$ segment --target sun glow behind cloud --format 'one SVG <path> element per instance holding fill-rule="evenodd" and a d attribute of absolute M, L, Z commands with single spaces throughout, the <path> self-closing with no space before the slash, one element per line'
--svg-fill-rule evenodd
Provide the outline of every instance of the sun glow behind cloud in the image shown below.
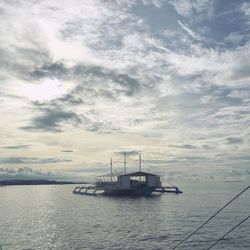
<path fill-rule="evenodd" d="M 67 93 L 67 89 L 64 83 L 56 79 L 44 79 L 36 83 L 28 83 L 23 86 L 22 85 L 21 94 L 26 97 L 32 101 L 50 101 L 50 100 L 58 98 Z"/>

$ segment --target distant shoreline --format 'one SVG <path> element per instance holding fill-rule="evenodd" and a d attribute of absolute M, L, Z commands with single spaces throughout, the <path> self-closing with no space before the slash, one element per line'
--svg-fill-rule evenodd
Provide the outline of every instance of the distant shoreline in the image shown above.
<path fill-rule="evenodd" d="M 16 179 L 12 180 L 0 180 L 0 187 L 2 186 L 6 186 L 23 185 L 60 185 L 77 184 L 89 184 L 86 182 L 74 182 L 64 181 L 46 180 L 25 180 Z"/>

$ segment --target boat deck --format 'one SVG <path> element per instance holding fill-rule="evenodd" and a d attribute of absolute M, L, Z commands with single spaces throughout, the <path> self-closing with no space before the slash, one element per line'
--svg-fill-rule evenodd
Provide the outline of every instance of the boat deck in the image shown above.
<path fill-rule="evenodd" d="M 164 186 L 160 188 L 156 188 L 154 192 L 167 193 L 172 193 L 179 194 L 184 193 L 180 190 L 179 189 L 179 188 L 175 186 Z"/>
<path fill-rule="evenodd" d="M 73 192 L 74 194 L 89 195 L 93 195 L 93 196 L 97 195 L 96 192 L 101 190 L 102 192 L 103 190 L 103 189 L 99 187 L 95 186 L 78 186 L 74 188 Z"/>
<path fill-rule="evenodd" d="M 78 186 L 74 188 L 73 192 L 74 194 L 89 195 L 96 196 L 98 191 L 101 191 L 102 195 L 104 193 L 106 193 L 104 188 L 103 187 L 99 187 L 94 185 L 90 186 Z M 164 193 L 170 193 L 179 194 L 183 193 L 178 187 L 174 186 L 161 186 L 163 187 L 155 188 L 152 192 Z M 121 192 L 116 193 L 119 194 L 121 194 Z M 130 194 L 132 193 L 128 192 L 126 193 Z"/>

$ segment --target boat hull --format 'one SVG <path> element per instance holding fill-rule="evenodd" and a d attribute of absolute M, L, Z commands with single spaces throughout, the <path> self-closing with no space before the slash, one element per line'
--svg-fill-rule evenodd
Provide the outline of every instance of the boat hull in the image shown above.
<path fill-rule="evenodd" d="M 104 193 L 105 195 L 122 196 L 149 196 L 153 191 L 154 193 L 155 188 L 153 187 L 140 187 L 142 188 L 128 189 L 121 189 L 117 190 L 111 189 L 104 189 Z"/>

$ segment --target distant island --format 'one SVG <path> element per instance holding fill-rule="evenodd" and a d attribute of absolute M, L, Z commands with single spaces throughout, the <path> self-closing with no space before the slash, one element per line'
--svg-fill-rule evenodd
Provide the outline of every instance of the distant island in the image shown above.
<path fill-rule="evenodd" d="M 16 179 L 13 179 L 9 180 L 0 180 L 0 186 L 19 185 L 58 185 L 75 184 L 88 184 L 85 182 L 78 182 L 60 181 L 51 180 L 35 179 L 30 180 Z"/>

